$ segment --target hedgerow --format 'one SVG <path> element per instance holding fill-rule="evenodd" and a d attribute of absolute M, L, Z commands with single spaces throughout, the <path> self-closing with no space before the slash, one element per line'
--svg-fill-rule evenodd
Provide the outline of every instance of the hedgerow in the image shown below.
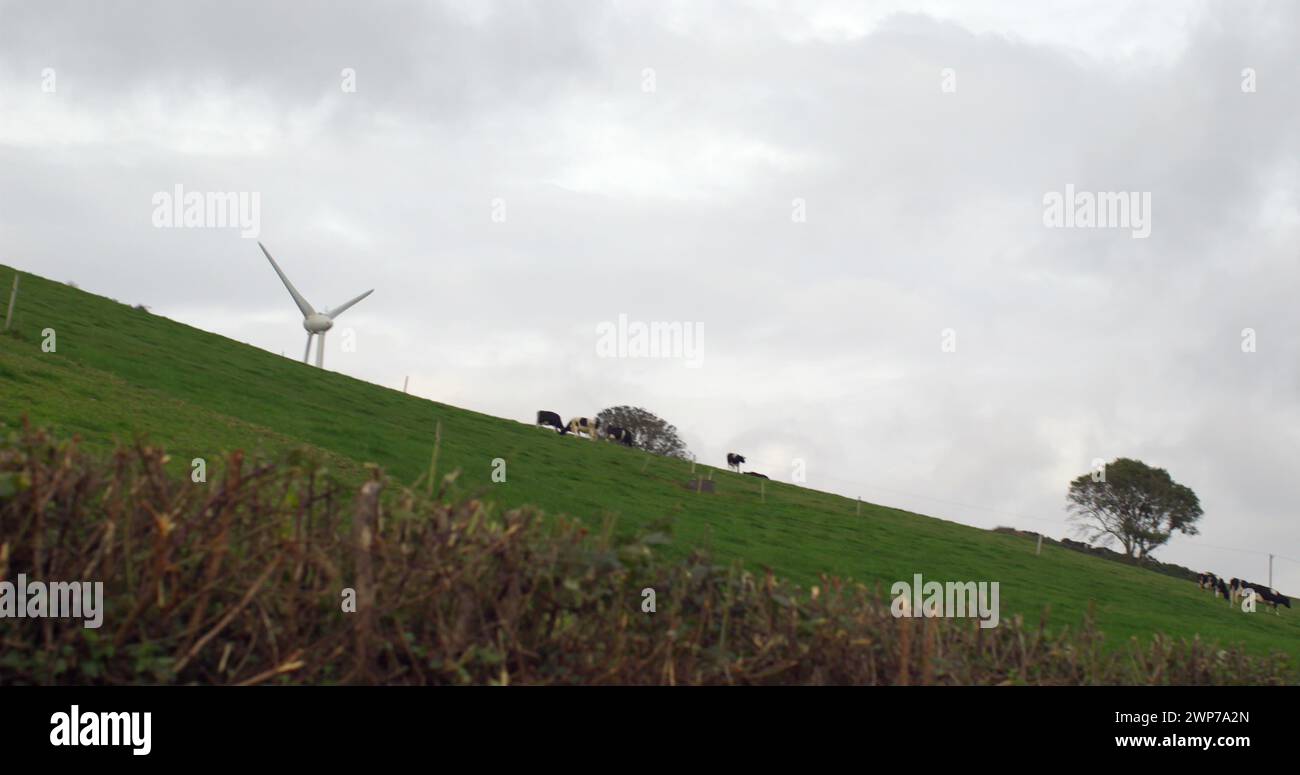
<path fill-rule="evenodd" d="M 1277 684 L 1294 680 L 1284 656 L 1260 657 L 1202 642 L 1155 637 L 1108 650 L 1089 618 L 1071 629 L 1011 617 L 990 630 L 965 620 L 895 618 L 879 589 L 827 577 L 809 590 L 696 553 L 674 562 L 659 556 L 664 532 L 619 539 L 608 525 L 595 532 L 579 521 L 523 509 L 499 512 L 486 499 L 446 496 L 445 479 L 437 490 L 402 486 L 375 469 L 360 490 L 348 491 L 305 454 L 274 462 L 251 462 L 233 452 L 201 483 L 167 474 L 165 451 L 142 443 L 120 447 L 106 460 L 27 425 L 0 444 L 0 580 L 102 581 L 105 601 L 102 628 L 86 628 L 78 618 L 0 619 L 0 684 L 257 684 L 262 683 L 469 684 Z M 655 611 L 645 610 L 652 589 Z"/>

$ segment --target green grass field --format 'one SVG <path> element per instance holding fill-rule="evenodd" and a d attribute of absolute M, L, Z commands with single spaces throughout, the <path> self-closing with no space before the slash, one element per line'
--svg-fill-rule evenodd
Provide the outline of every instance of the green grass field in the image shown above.
<path fill-rule="evenodd" d="M 187 472 L 193 456 L 211 461 L 236 448 L 257 456 L 275 456 L 303 446 L 315 450 L 343 479 L 360 480 L 365 463 L 376 463 L 400 480 L 411 482 L 428 469 L 436 422 L 443 428 L 438 473 L 462 469 L 455 486 L 507 506 L 529 504 L 582 519 L 597 529 L 610 517 L 620 531 L 639 530 L 665 518 L 671 520 L 673 541 L 666 551 L 680 554 L 701 545 L 723 560 L 740 559 L 753 570 L 766 566 L 807 586 L 824 573 L 885 586 L 920 573 L 929 581 L 1000 581 L 1002 618 L 1020 614 L 1034 621 L 1048 605 L 1053 626 L 1078 624 L 1092 601 L 1099 626 L 1112 643 L 1159 633 L 1243 644 L 1252 651 L 1300 654 L 1300 612 L 1242 614 L 1200 590 L 1193 583 L 1052 546 L 1035 557 L 1033 541 L 867 503 L 858 518 L 851 499 L 770 481 L 761 501 L 758 480 L 700 465 L 716 482 L 715 494 L 688 492 L 689 464 L 607 444 L 562 437 L 518 420 L 505 420 L 441 404 L 315 368 L 24 272 L 12 335 L 0 336 L 0 422 L 12 427 L 24 416 L 63 435 L 80 434 L 88 445 L 101 449 L 141 436 L 170 450 L 177 475 Z M 0 267 L 0 305 L 7 304 L 13 270 Z M 492 459 L 507 460 L 507 483 L 491 482 Z M 41 330 L 56 330 L 57 352 L 41 352 Z"/>

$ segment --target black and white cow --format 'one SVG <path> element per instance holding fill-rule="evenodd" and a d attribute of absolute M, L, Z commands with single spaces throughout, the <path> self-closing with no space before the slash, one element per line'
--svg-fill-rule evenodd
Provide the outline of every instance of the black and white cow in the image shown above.
<path fill-rule="evenodd" d="M 1278 604 L 1291 608 L 1291 601 L 1289 597 L 1269 589 L 1267 589 L 1259 593 L 1259 597 L 1265 602 L 1271 605 L 1275 614 L 1281 614 L 1278 610 Z"/>
<path fill-rule="evenodd" d="M 740 465 L 746 462 L 745 458 L 743 456 L 736 453 L 727 453 L 727 461 L 729 468 L 738 472 L 740 469 Z"/>
<path fill-rule="evenodd" d="M 1228 586 L 1221 578 L 1216 578 L 1214 585 L 1215 597 L 1221 596 L 1231 604 L 1232 602 L 1232 596 Z"/>
<path fill-rule="evenodd" d="M 1247 581 L 1233 577 L 1229 582 L 1230 598 L 1234 605 L 1245 597 L 1247 589 L 1255 589 L 1257 594 L 1260 590 L 1265 588 Z"/>
<path fill-rule="evenodd" d="M 1204 572 L 1199 574 L 1199 585 L 1201 589 L 1208 589 L 1212 591 L 1215 591 L 1218 578 L 1212 573 Z"/>
<path fill-rule="evenodd" d="M 1232 604 L 1237 605 L 1240 601 L 1244 599 L 1247 593 L 1248 583 L 1244 580 L 1234 578 L 1230 580 L 1229 587 L 1231 594 Z"/>
<path fill-rule="evenodd" d="M 1235 577 L 1229 580 L 1228 586 L 1230 593 L 1230 601 L 1235 605 L 1240 597 L 1244 596 L 1245 582 Z"/>
<path fill-rule="evenodd" d="M 621 443 L 626 446 L 632 447 L 634 443 L 634 437 L 631 431 L 618 426 L 609 426 L 604 432 L 606 439 L 615 441 Z"/>
<path fill-rule="evenodd" d="M 536 426 L 546 426 L 551 427 L 562 434 L 567 431 L 560 417 L 557 413 L 544 410 L 540 410 L 537 414 Z"/>
<path fill-rule="evenodd" d="M 1235 605 L 1239 600 L 1244 600 L 1252 591 L 1256 599 L 1270 604 L 1276 614 L 1279 604 L 1290 608 L 1290 599 L 1271 588 L 1264 585 L 1237 579 L 1232 579 L 1232 601 Z"/>
<path fill-rule="evenodd" d="M 581 433 L 586 433 L 591 440 L 596 440 L 599 432 L 600 422 L 598 418 L 593 420 L 585 417 L 578 417 L 570 420 L 567 426 L 567 432 L 579 437 Z"/>
<path fill-rule="evenodd" d="M 764 479 L 770 479 L 766 475 L 751 471 L 749 472 L 745 472 L 745 475 L 751 476 Z"/>

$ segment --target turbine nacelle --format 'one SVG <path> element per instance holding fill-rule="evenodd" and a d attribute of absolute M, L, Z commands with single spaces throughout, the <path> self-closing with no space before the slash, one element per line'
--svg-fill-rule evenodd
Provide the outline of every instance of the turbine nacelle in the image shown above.
<path fill-rule="evenodd" d="M 308 333 L 306 348 L 304 355 L 304 363 L 308 362 L 311 346 L 311 338 L 318 335 L 317 366 L 323 368 L 323 360 L 325 333 L 333 327 L 334 318 L 372 293 L 373 289 L 362 294 L 335 308 L 318 312 L 305 300 L 292 284 L 263 245 L 259 242 L 259 246 L 278 275 L 303 315 L 303 327 Z"/>
<path fill-rule="evenodd" d="M 333 319 L 326 314 L 317 313 L 304 317 L 303 324 L 305 330 L 312 334 L 323 333 L 331 329 L 333 325 Z"/>

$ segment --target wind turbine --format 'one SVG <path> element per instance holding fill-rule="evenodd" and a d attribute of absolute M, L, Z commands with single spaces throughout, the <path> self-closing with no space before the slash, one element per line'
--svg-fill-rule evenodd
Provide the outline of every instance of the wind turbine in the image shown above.
<path fill-rule="evenodd" d="M 259 241 L 258 244 L 304 316 L 303 325 L 308 333 L 303 362 L 308 363 L 313 335 L 318 336 L 316 366 L 323 369 L 323 361 L 325 334 L 333 325 L 334 318 L 372 293 L 373 288 L 335 308 L 317 312 L 295 288 L 264 246 Z"/>

